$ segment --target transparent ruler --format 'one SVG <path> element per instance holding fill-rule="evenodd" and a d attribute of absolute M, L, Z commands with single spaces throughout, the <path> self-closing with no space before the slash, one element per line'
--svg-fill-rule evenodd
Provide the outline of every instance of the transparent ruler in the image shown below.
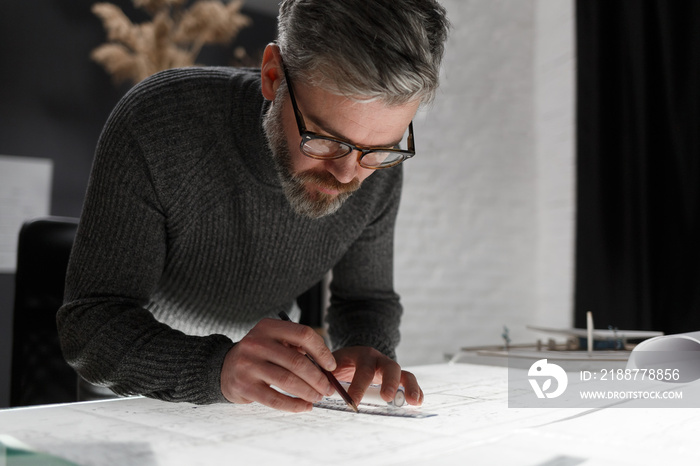
<path fill-rule="evenodd" d="M 423 412 L 414 408 L 406 407 L 397 407 L 386 404 L 382 405 L 371 403 L 363 403 L 358 404 L 359 414 L 364 414 L 384 416 L 412 418 L 425 418 L 438 415 L 436 414 Z M 355 414 L 353 410 L 341 399 L 325 397 L 322 401 L 314 404 L 314 407 L 318 408 L 342 411 Z"/>

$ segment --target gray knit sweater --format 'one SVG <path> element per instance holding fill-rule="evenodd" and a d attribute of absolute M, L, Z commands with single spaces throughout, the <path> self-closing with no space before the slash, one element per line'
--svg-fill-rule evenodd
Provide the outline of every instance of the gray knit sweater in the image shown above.
<path fill-rule="evenodd" d="M 392 358 L 399 339 L 400 303 L 393 289 L 393 232 L 400 196 L 402 168 L 375 171 L 337 213 L 315 220 L 296 215 L 283 194 L 262 127 L 262 117 L 269 104 L 262 99 L 259 71 L 224 68 L 190 68 L 159 73 L 132 89 L 112 112 L 100 138 L 67 277 L 65 302 L 57 318 L 63 352 L 68 362 L 88 381 L 109 387 L 118 394 L 140 394 L 165 400 L 208 403 L 225 401 L 220 391 L 220 373 L 225 353 L 258 321 L 289 309 L 295 298 L 333 269 L 329 331 L 334 348 L 357 345 L 372 346 Z"/>

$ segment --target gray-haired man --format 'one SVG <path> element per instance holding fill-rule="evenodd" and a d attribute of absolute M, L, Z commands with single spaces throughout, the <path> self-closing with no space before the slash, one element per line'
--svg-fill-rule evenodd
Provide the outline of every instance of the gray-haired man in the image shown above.
<path fill-rule="evenodd" d="M 349 394 L 358 402 L 370 382 L 382 383 L 382 396 L 391 400 L 399 384 L 404 385 L 408 404 L 421 404 L 423 396 L 416 379 L 394 361 L 401 307 L 393 286 L 393 234 L 401 187 L 401 163 L 415 154 L 412 119 L 421 104 L 433 99 L 448 26 L 444 9 L 434 0 L 285 0 L 280 7 L 278 42 L 266 47 L 260 71 L 204 68 L 165 71 L 136 86 L 114 109 L 100 139 L 67 279 L 66 301 L 57 318 L 65 357 L 85 379 L 123 394 L 141 394 L 170 401 L 260 403 L 283 410 L 302 411 L 333 390 L 328 381 L 303 354 L 307 353 L 342 380 L 352 380 Z M 328 320 L 333 353 L 310 328 L 275 318 L 278 312 L 288 310 L 295 298 L 330 271 L 334 271 Z"/>

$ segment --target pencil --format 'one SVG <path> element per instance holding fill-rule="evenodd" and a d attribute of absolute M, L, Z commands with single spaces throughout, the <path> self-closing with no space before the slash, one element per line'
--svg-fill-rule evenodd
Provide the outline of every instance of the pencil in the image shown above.
<path fill-rule="evenodd" d="M 327 378 L 331 384 L 338 393 L 348 405 L 355 413 L 359 413 L 359 409 L 354 402 L 345 389 L 331 372 L 324 369 L 309 355 L 305 353 L 305 355 Z M 284 311 L 280 311 L 278 315 L 283 320 L 288 321 L 292 321 Z"/>

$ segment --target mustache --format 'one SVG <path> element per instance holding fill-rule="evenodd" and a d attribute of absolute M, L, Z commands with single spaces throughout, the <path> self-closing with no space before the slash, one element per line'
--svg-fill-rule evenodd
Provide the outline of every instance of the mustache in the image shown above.
<path fill-rule="evenodd" d="M 294 176 L 300 183 L 312 183 L 331 190 L 337 190 L 340 194 L 347 193 L 351 193 L 359 189 L 361 183 L 358 178 L 353 178 L 349 183 L 343 183 L 339 181 L 331 174 L 327 172 L 321 172 L 312 170 L 308 170 L 303 172 L 295 174 Z"/>

